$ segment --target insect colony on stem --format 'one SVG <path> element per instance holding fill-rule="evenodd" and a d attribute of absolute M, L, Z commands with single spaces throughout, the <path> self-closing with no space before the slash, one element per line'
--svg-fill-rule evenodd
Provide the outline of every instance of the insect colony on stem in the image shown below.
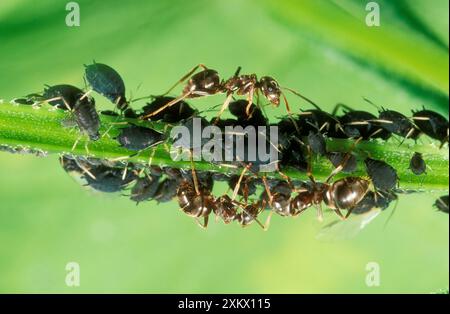
<path fill-rule="evenodd" d="M 335 212 L 342 222 L 329 224 L 323 229 L 334 231 L 346 225 L 361 229 L 402 192 L 396 170 L 385 161 L 373 158 L 357 147 L 360 141 L 399 137 L 401 145 L 405 139 L 416 140 L 423 134 L 440 142 L 441 147 L 449 141 L 449 121 L 438 113 L 424 108 L 408 117 L 396 111 L 385 109 L 367 101 L 378 109 L 378 116 L 362 110 L 355 110 L 344 104 L 338 104 L 331 113 L 327 113 L 311 100 L 292 89 L 280 87 L 276 80 L 268 76 L 257 78 L 256 74 L 242 74 L 239 66 L 231 78 L 221 81 L 218 72 L 201 64 L 196 66 L 179 80 L 163 95 L 131 99 L 126 99 L 124 82 L 118 72 L 106 64 L 95 63 L 85 66 L 85 90 L 66 84 L 47 86 L 41 94 L 35 93 L 12 101 L 17 104 L 39 106 L 49 104 L 56 109 L 69 112 L 69 118 L 64 121 L 64 125 L 74 125 L 93 142 L 109 135 L 110 129 L 105 129 L 101 135 L 101 121 L 92 92 L 102 95 L 114 105 L 114 110 L 102 111 L 101 115 L 123 118 L 128 122 L 118 122 L 119 132 L 114 139 L 133 156 L 170 140 L 168 134 L 149 127 L 147 121 L 159 121 L 171 125 L 191 127 L 193 118 L 198 117 L 207 125 L 224 130 L 228 127 L 243 127 L 274 126 L 278 127 L 278 142 L 274 145 L 270 137 L 266 137 L 262 145 L 275 146 L 280 157 L 273 162 L 279 179 L 268 178 L 261 170 L 266 161 L 233 155 L 234 160 L 220 163 L 240 170 L 232 176 L 196 170 L 192 154 L 192 142 L 182 147 L 191 154 L 191 169 L 179 169 L 137 164 L 124 160 L 106 160 L 90 157 L 86 143 L 87 158 L 65 153 L 59 159 L 65 171 L 93 190 L 110 193 L 129 191 L 129 198 L 138 204 L 150 200 L 165 202 L 176 198 L 182 212 L 195 219 L 199 226 L 207 228 L 211 213 L 226 224 L 234 221 L 244 227 L 255 222 L 264 229 L 268 228 L 272 214 L 287 217 L 296 217 L 311 207 L 316 207 L 319 220 L 323 218 L 323 205 Z M 224 93 L 225 99 L 216 116 L 208 121 L 185 100 Z M 259 95 L 276 107 L 283 101 L 287 115 L 275 124 L 269 122 L 262 108 Z M 324 182 L 318 182 L 313 175 L 313 164 L 318 155 L 330 161 L 330 174 Z M 291 92 L 315 107 L 293 112 L 282 90 Z M 345 150 L 329 151 L 326 138 L 353 139 L 353 145 Z M 414 175 L 426 174 L 426 164 L 420 153 L 414 153 L 409 168 Z M 291 167 L 304 172 L 310 180 L 304 182 L 290 179 L 283 171 Z M 225 193 L 217 197 L 213 193 L 214 182 L 226 181 L 232 194 Z M 440 211 L 448 213 L 448 195 L 438 199 L 435 205 Z M 355 150 L 361 156 L 367 176 L 355 176 L 359 162 Z M 150 102 L 137 111 L 131 107 L 134 102 L 150 98 Z M 186 82 L 179 97 L 167 96 L 175 87 Z M 260 222 L 259 215 L 269 210 L 265 223 Z M 222 115 L 228 109 L 233 118 L 221 119 Z M 340 172 L 350 175 L 335 179 Z M 243 135 L 244 142 L 248 146 L 249 140 Z M 245 99 L 234 99 L 242 95 Z M 221 154 L 227 153 L 225 146 Z M 242 135 L 232 134 L 236 138 Z"/>

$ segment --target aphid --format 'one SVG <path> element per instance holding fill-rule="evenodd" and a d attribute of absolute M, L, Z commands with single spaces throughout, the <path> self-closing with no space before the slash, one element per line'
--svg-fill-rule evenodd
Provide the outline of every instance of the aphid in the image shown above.
<path fill-rule="evenodd" d="M 415 123 L 422 132 L 432 138 L 438 140 L 443 144 L 449 141 L 449 123 L 447 119 L 438 113 L 430 110 L 423 109 L 419 111 L 413 111 L 413 119 Z"/>
<path fill-rule="evenodd" d="M 153 198 L 159 203 L 163 203 L 171 201 L 177 194 L 177 189 L 179 186 L 179 181 L 174 179 L 168 178 L 166 178 L 160 182 L 158 186 L 157 190 Z"/>
<path fill-rule="evenodd" d="M 397 199 L 396 193 L 388 192 L 378 192 L 368 191 L 364 197 L 352 210 L 352 216 L 345 220 L 338 220 L 330 223 L 323 227 L 317 235 L 317 239 L 324 241 L 346 240 L 354 237 L 379 215 L 384 210 L 389 207 L 391 202 Z"/>
<path fill-rule="evenodd" d="M 22 105 L 34 105 L 35 103 L 35 101 L 30 97 L 25 97 L 21 98 L 15 98 L 11 100 L 12 105 L 13 104 Z"/>
<path fill-rule="evenodd" d="M 199 64 L 185 75 L 164 94 L 165 95 L 169 93 L 178 85 L 189 79 L 183 90 L 181 95 L 169 103 L 153 112 L 146 115 L 142 118 L 148 118 L 160 112 L 182 100 L 188 98 L 200 97 L 214 95 L 220 93 L 225 93 L 227 97 L 219 112 L 216 120 L 219 120 L 221 115 L 228 106 L 234 94 L 239 95 L 247 95 L 247 100 L 246 111 L 249 115 L 254 94 L 259 92 L 272 104 L 278 107 L 280 103 L 280 98 L 283 97 L 287 111 L 291 114 L 290 108 L 286 98 L 282 92 L 281 88 L 276 80 L 268 76 L 261 77 L 258 81 L 256 74 L 244 75 L 240 75 L 240 66 L 233 76 L 225 81 L 221 81 L 218 72 L 203 65 Z M 287 88 L 284 88 L 307 100 L 307 98 Z M 198 68 L 204 69 L 194 75 Z"/>
<path fill-rule="evenodd" d="M 326 155 L 327 159 L 332 163 L 335 168 L 343 164 L 344 159 L 347 158 L 347 153 L 339 152 L 327 152 Z M 342 170 L 343 173 L 350 173 L 355 171 L 357 167 L 357 159 L 355 155 L 351 154 L 350 155 L 350 156 L 343 167 Z"/>
<path fill-rule="evenodd" d="M 357 138 L 361 137 L 366 140 L 372 138 L 380 138 L 386 140 L 391 136 L 391 132 L 379 126 L 378 127 L 374 121 L 378 118 L 372 114 L 365 111 L 361 111 L 349 110 L 342 115 L 338 118 L 342 126 L 344 133 L 347 137 L 353 138 Z"/>
<path fill-rule="evenodd" d="M 85 65 L 85 78 L 93 90 L 107 98 L 111 102 L 116 105 L 119 110 L 123 111 L 129 107 L 129 103 L 125 96 L 125 85 L 123 80 L 117 71 L 105 64 L 99 63 L 94 63 L 90 65 Z"/>
<path fill-rule="evenodd" d="M 118 192 L 126 188 L 130 183 L 134 181 L 138 178 L 137 174 L 133 171 L 126 171 L 125 176 L 124 175 L 125 169 L 117 168 L 112 168 L 108 167 L 101 165 L 103 166 L 92 167 L 89 171 L 93 177 L 89 175 L 85 175 L 85 179 L 87 180 L 87 185 L 93 189 L 101 192 L 110 193 Z"/>
<path fill-rule="evenodd" d="M 449 195 L 445 195 L 440 197 L 435 201 L 434 206 L 438 208 L 439 211 L 449 214 Z"/>
<path fill-rule="evenodd" d="M 48 154 L 48 152 L 42 150 L 24 146 L 12 146 L 4 144 L 0 144 L 0 152 L 6 152 L 10 153 L 23 155 L 28 154 L 33 155 L 37 157 L 46 157 Z"/>
<path fill-rule="evenodd" d="M 42 100 L 47 102 L 51 105 L 57 108 L 65 110 L 73 110 L 78 102 L 82 98 L 85 93 L 80 89 L 74 86 L 66 84 L 61 84 L 52 86 L 46 85 L 44 92 L 42 96 Z"/>
<path fill-rule="evenodd" d="M 100 119 L 95 107 L 95 100 L 91 97 L 85 95 L 78 99 L 75 104 L 72 111 L 73 115 L 78 126 L 80 130 L 88 135 L 91 141 L 95 141 L 99 139 L 100 135 L 99 130 L 101 125 L 100 123 Z M 74 146 L 75 148 L 78 139 Z"/>
<path fill-rule="evenodd" d="M 398 184 L 398 177 L 397 172 L 392 166 L 387 163 L 383 161 L 370 158 L 366 158 L 364 161 L 366 168 L 366 170 L 374 186 L 378 190 L 385 191 L 389 191 L 395 188 Z"/>
<path fill-rule="evenodd" d="M 190 107 L 185 101 L 180 101 L 170 107 L 167 107 L 163 110 L 158 113 L 147 118 L 148 120 L 155 121 L 162 121 L 168 123 L 177 123 L 181 121 L 185 120 L 193 116 L 197 112 Z M 153 101 L 142 108 L 143 112 L 139 116 L 143 117 L 155 111 L 164 106 L 168 103 L 174 100 L 176 98 L 164 96 L 158 96 L 153 99 Z"/>
<path fill-rule="evenodd" d="M 311 133 L 318 133 L 325 134 L 329 137 L 337 138 L 341 138 L 345 137 L 342 127 L 341 122 L 334 116 L 322 110 L 316 105 L 314 106 L 318 109 L 308 110 L 302 110 L 298 117 L 294 119 L 300 131 L 300 136 L 307 136 Z"/>
<path fill-rule="evenodd" d="M 414 174 L 416 175 L 420 175 L 426 172 L 426 164 L 421 154 L 417 152 L 415 152 L 412 157 L 410 161 L 409 167 Z"/>
<path fill-rule="evenodd" d="M 311 150 L 314 153 L 321 156 L 325 155 L 327 151 L 326 146 L 326 142 L 324 137 L 321 133 L 315 132 L 310 131 L 310 132 L 307 138 L 308 138 L 308 143 Z"/>
<path fill-rule="evenodd" d="M 249 108 L 249 111 L 246 110 L 247 102 L 246 100 L 241 99 L 231 102 L 229 105 L 229 110 L 237 119 L 237 125 L 246 126 L 250 125 L 255 126 L 264 126 L 268 124 L 267 118 L 265 117 L 263 113 L 259 107 L 252 103 Z"/>
<path fill-rule="evenodd" d="M 135 184 L 132 189 L 130 199 L 138 204 L 141 202 L 151 199 L 156 195 L 159 185 L 159 180 L 160 176 L 152 175 L 146 176 L 137 179 Z"/>
<path fill-rule="evenodd" d="M 110 193 L 118 192 L 124 189 L 132 182 L 138 178 L 136 173 L 132 168 L 130 171 L 126 171 L 124 176 L 125 169 L 107 166 L 100 160 L 91 159 L 89 160 L 78 157 L 74 157 L 67 155 L 62 155 L 59 159 L 64 170 L 73 177 L 81 184 L 101 192 Z"/>
<path fill-rule="evenodd" d="M 131 125 L 120 129 L 120 132 L 116 139 L 120 144 L 124 148 L 135 151 L 140 151 L 145 149 L 156 145 L 164 141 L 165 137 L 162 133 L 147 127 L 138 126 L 133 124 Z"/>

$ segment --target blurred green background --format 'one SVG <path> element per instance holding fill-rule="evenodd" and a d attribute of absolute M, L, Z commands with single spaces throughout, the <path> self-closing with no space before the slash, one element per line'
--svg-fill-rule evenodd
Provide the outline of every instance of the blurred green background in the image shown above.
<path fill-rule="evenodd" d="M 243 230 L 237 225 L 211 224 L 206 232 L 197 227 L 191 218 L 179 212 L 176 203 L 160 204 L 149 202 L 136 206 L 124 197 L 93 194 L 82 189 L 59 167 L 57 157 L 39 158 L 0 153 L 0 292 L 159 292 L 262 293 L 427 293 L 448 287 L 449 273 L 449 239 L 448 216 L 435 211 L 431 205 L 442 192 L 401 196 L 396 213 L 387 228 L 382 229 L 389 212 L 385 212 L 354 239 L 330 243 L 318 242 L 315 237 L 320 227 L 312 210 L 297 219 L 273 218 L 269 232 L 263 232 L 255 225 Z M 133 96 L 161 93 L 196 64 L 203 63 L 217 70 L 225 77 L 230 76 L 240 64 L 244 72 L 273 75 L 282 85 L 296 89 L 315 100 L 325 109 L 330 110 L 338 101 L 368 111 L 376 111 L 361 100 L 364 95 L 377 103 L 410 114 L 411 110 L 425 105 L 448 116 L 448 0 L 415 0 L 377 1 L 381 8 L 381 26 L 368 28 L 365 23 L 367 1 L 352 0 L 268 1 L 233 0 L 223 1 L 76 1 L 81 7 L 81 27 L 65 26 L 65 1 L 44 0 L 40 1 L 11 0 L 0 2 L 0 97 L 4 100 L 42 90 L 44 84 L 68 83 L 83 86 L 83 65 L 94 60 L 111 65 L 120 72 Z M 71 261 L 79 262 L 81 269 L 81 286 L 72 288 L 65 285 L 65 264 Z M 370 262 L 378 262 L 381 268 L 381 284 L 378 288 L 365 286 L 366 266 Z M 200 109 L 219 104 L 223 95 L 194 102 Z M 294 111 L 305 107 L 304 103 L 289 95 Z M 103 98 L 97 97 L 98 104 L 106 109 L 112 107 Z M 283 114 L 283 108 L 269 111 L 273 117 Z"/>

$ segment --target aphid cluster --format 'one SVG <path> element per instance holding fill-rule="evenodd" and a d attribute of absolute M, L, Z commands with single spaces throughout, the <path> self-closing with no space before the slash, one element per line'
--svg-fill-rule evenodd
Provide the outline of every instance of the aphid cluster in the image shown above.
<path fill-rule="evenodd" d="M 218 72 L 203 65 L 196 66 L 184 76 L 165 94 L 151 97 L 151 101 L 136 111 L 130 106 L 139 99 L 127 99 L 124 81 L 114 69 L 106 65 L 95 62 L 85 67 L 85 78 L 86 86 L 83 90 L 67 84 L 47 86 L 42 93 L 15 99 L 15 103 L 23 105 L 40 105 L 46 103 L 58 109 L 70 112 L 75 125 L 94 142 L 102 137 L 100 120 L 92 94 L 93 90 L 114 104 L 114 110 L 101 111 L 103 115 L 128 118 L 114 137 L 118 145 L 130 151 L 131 156 L 169 140 L 165 133 L 154 129 L 141 121 L 161 121 L 169 126 L 182 125 L 191 130 L 193 117 L 202 118 L 202 126 L 212 125 L 224 130 L 229 126 L 277 126 L 279 140 L 276 148 L 280 158 L 273 163 L 281 180 L 269 179 L 260 171 L 260 167 L 266 165 L 263 160 L 251 160 L 247 155 L 235 157 L 232 162 L 220 162 L 243 170 L 230 176 L 213 173 L 196 171 L 194 161 L 190 169 L 161 168 L 148 165 L 136 165 L 125 161 L 113 162 L 87 157 L 77 157 L 69 154 L 61 156 L 61 163 L 64 169 L 84 185 L 96 191 L 129 193 L 130 199 L 138 204 L 152 199 L 162 203 L 176 198 L 182 212 L 196 220 L 200 226 L 207 228 L 210 214 L 227 224 L 233 222 L 246 226 L 255 222 L 266 229 L 273 213 L 286 217 L 295 217 L 312 207 L 316 208 L 318 217 L 322 219 L 324 206 L 333 211 L 344 221 L 358 220 L 360 229 L 397 198 L 399 180 L 396 169 L 383 160 L 376 159 L 362 152 L 356 154 L 360 140 L 387 140 L 392 137 L 417 140 L 422 133 L 441 142 L 441 146 L 449 142 L 449 124 L 446 118 L 432 110 L 413 111 L 410 118 L 399 112 L 378 107 L 378 115 L 362 110 L 354 110 L 343 104 L 338 104 L 331 113 L 325 112 L 314 102 L 292 89 L 280 87 L 276 80 L 268 76 L 258 77 L 254 74 L 241 74 L 240 66 L 231 78 L 220 79 Z M 185 100 L 225 93 L 225 99 L 216 115 L 209 121 L 189 105 Z M 278 107 L 282 99 L 285 104 L 287 115 L 275 124 L 269 122 L 260 103 L 260 96 L 270 104 Z M 318 182 L 312 172 L 315 156 L 324 156 L 330 161 L 330 174 L 324 182 Z M 315 107 L 293 112 L 282 90 L 290 91 Z M 420 153 L 415 153 L 411 158 L 409 168 L 414 175 L 426 174 L 426 162 Z M 352 139 L 353 145 L 346 150 L 332 151 L 327 146 L 327 138 Z M 306 173 L 309 181 L 305 182 L 293 181 L 282 172 L 288 168 L 295 168 Z M 213 189 L 215 181 L 224 181 L 228 183 L 230 193 L 214 196 Z M 441 211 L 448 213 L 448 196 L 437 200 L 435 206 Z M 178 97 L 167 96 L 177 85 L 185 82 L 185 86 Z M 179 144 L 185 150 L 192 151 L 194 141 Z M 272 145 L 271 138 L 267 137 L 256 145 Z M 261 222 L 259 216 L 265 211 L 269 212 L 265 223 Z M 365 176 L 353 175 L 359 168 L 364 168 Z M 221 119 L 227 109 L 233 118 Z M 350 176 L 335 179 L 338 173 L 346 173 Z M 245 145 L 251 145 L 248 137 L 243 138 Z M 224 146 L 222 154 L 226 154 L 228 148 Z M 235 100 L 234 96 L 245 96 Z M 356 157 L 365 156 L 362 161 Z"/>

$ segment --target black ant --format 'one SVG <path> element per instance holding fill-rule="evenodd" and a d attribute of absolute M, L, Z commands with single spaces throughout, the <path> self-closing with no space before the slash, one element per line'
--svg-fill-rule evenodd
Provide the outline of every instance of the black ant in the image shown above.
<path fill-rule="evenodd" d="M 347 177 L 331 182 L 335 175 L 342 171 L 351 156 L 351 149 L 344 158 L 339 166 L 333 170 L 324 183 L 317 182 L 312 174 L 312 155 L 311 148 L 308 146 L 309 158 L 310 160 L 307 167 L 307 175 L 310 179 L 310 183 L 306 188 L 299 191 L 296 196 L 292 198 L 287 187 L 278 185 L 269 204 L 275 212 L 283 216 L 297 216 L 309 207 L 314 206 L 317 208 L 318 216 L 319 221 L 323 219 L 321 204 L 323 202 L 330 208 L 342 219 L 348 218 L 352 211 L 364 197 L 369 190 L 370 181 L 360 177 Z M 347 216 L 342 215 L 341 210 L 347 210 Z M 353 148 L 361 139 L 360 137 L 353 145 Z"/>
<path fill-rule="evenodd" d="M 288 88 L 281 88 L 277 81 L 271 77 L 267 76 L 263 76 L 258 80 L 256 74 L 242 75 L 240 73 L 241 67 L 238 68 L 233 76 L 225 81 L 221 80 L 217 71 L 207 68 L 204 64 L 199 64 L 185 75 L 167 91 L 164 95 L 168 94 L 178 85 L 189 79 L 183 90 L 181 95 L 158 109 L 142 117 L 142 119 L 146 119 L 159 113 L 169 107 L 187 98 L 193 98 L 213 95 L 221 93 L 225 93 L 227 97 L 220 110 L 216 120 L 218 122 L 222 113 L 228 108 L 234 94 L 239 95 L 247 95 L 246 112 L 249 116 L 254 94 L 261 92 L 266 99 L 273 105 L 279 107 L 281 97 L 283 98 L 287 112 L 292 115 L 287 99 L 281 89 L 287 89 L 310 103 L 309 99 L 294 91 Z M 194 75 L 198 68 L 204 69 Z"/>

